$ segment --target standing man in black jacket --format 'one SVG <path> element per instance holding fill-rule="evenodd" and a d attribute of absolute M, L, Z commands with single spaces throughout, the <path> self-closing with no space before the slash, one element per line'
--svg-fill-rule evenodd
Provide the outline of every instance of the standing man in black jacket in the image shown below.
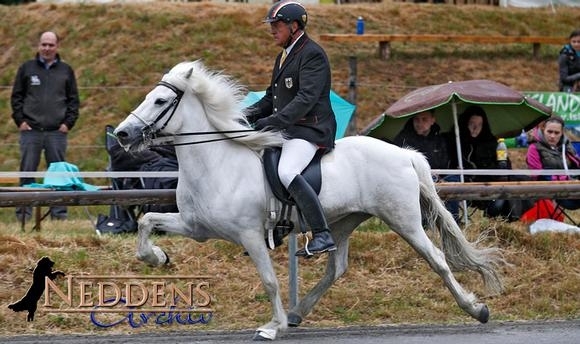
<path fill-rule="evenodd" d="M 15 80 L 11 97 L 11 103 L 13 112 L 12 117 L 20 132 L 20 150 L 21 156 L 20 171 L 36 171 L 40 162 L 41 154 L 44 149 L 47 166 L 53 162 L 66 161 L 67 134 L 73 127 L 79 115 L 79 98 L 74 71 L 69 65 L 62 61 L 58 53 L 59 39 L 56 33 L 48 31 L 41 34 L 38 46 L 38 51 L 35 58 L 25 62 L 19 67 Z M 53 219 L 67 219 L 67 207 L 51 207 L 51 215 Z M 16 215 L 19 220 L 31 217 L 31 207 L 25 207 L 16 209 Z M 34 178 L 21 178 L 20 184 L 25 185 L 34 182 Z"/>
<path fill-rule="evenodd" d="M 312 231 L 313 239 L 306 244 L 305 248 L 298 251 L 295 255 L 306 256 L 336 250 L 323 210 L 316 193 L 300 174 L 310 162 L 319 148 L 327 152 L 333 150 L 336 131 L 336 120 L 330 102 L 331 74 L 329 62 L 324 50 L 304 32 L 308 18 L 305 8 L 300 3 L 293 1 L 281 1 L 274 4 L 268 12 L 264 22 L 270 24 L 272 35 L 276 44 L 283 49 L 276 59 L 272 74 L 271 84 L 267 89 L 264 97 L 248 109 L 248 118 L 257 130 L 267 129 L 283 131 L 289 139 L 283 146 L 278 171 L 282 183 L 290 193 Z"/>

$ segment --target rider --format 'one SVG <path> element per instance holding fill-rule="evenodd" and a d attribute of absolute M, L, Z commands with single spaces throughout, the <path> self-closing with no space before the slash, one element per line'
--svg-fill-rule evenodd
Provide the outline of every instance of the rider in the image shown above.
<path fill-rule="evenodd" d="M 336 246 L 332 237 L 321 205 L 316 193 L 301 175 L 319 149 L 329 152 L 333 149 L 336 130 L 336 120 L 330 102 L 331 71 L 325 51 L 304 32 L 307 21 L 307 12 L 300 3 L 293 1 L 281 1 L 274 4 L 268 12 L 264 22 L 270 24 L 270 31 L 276 44 L 284 50 L 276 58 L 272 74 L 271 84 L 267 89 L 263 98 L 248 108 L 248 120 L 258 130 L 266 129 L 281 130 L 288 139 L 283 145 L 278 170 L 280 179 L 294 200 L 313 233 L 313 238 L 304 248 L 296 252 L 296 256 L 306 256 L 336 250 Z"/>

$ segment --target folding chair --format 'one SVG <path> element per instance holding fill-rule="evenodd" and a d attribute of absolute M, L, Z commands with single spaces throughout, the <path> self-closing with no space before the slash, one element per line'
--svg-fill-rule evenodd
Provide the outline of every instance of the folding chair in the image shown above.
<path fill-rule="evenodd" d="M 540 199 L 535 202 L 533 206 L 523 214 L 520 218 L 521 221 L 527 223 L 531 223 L 539 219 L 551 219 L 556 220 L 562 222 L 566 213 L 560 210 L 556 202 L 551 199 Z"/>
<path fill-rule="evenodd" d="M 579 208 L 577 207 L 573 208 L 569 207 L 567 207 L 565 202 L 562 202 L 565 200 L 555 200 L 554 203 L 555 203 L 555 207 L 553 215 L 554 216 L 553 218 L 557 217 L 566 218 L 569 222 L 575 226 L 578 226 L 578 222 L 573 219 L 567 211 L 571 210 L 575 210 Z"/>
<path fill-rule="evenodd" d="M 138 205 L 125 206 L 115 205 L 111 205 L 108 216 L 99 214 L 96 226 L 96 230 L 113 233 L 128 232 L 136 230 L 137 219 L 141 214 L 141 207 Z M 114 165 L 114 157 L 121 148 L 113 134 L 114 127 L 110 125 L 106 125 L 105 130 L 105 148 L 108 154 L 109 161 L 106 171 L 117 171 Z M 134 183 L 135 178 L 111 178 L 111 186 L 113 190 L 120 190 L 127 189 L 126 185 Z M 143 178 L 138 178 L 138 184 L 143 185 Z"/>
<path fill-rule="evenodd" d="M 122 148 L 113 135 L 114 127 L 107 125 L 105 143 L 109 158 L 109 165 L 108 170 L 113 171 L 146 171 L 150 172 L 161 171 L 178 171 L 178 164 L 173 147 L 166 148 L 158 147 L 154 150 L 143 151 L 133 154 L 129 154 Z M 146 178 L 140 177 L 138 178 L 112 178 L 112 183 L 113 189 L 120 190 L 125 189 L 161 189 L 176 188 L 177 184 L 177 178 L 161 177 L 150 177 Z M 127 209 L 132 213 L 132 218 L 136 219 L 146 212 L 152 211 L 159 212 L 176 212 L 178 211 L 175 205 L 154 205 L 143 204 L 131 206 Z"/>

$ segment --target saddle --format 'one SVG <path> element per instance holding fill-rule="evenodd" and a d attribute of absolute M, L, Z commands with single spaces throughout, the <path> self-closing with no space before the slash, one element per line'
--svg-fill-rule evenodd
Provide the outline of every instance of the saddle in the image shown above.
<path fill-rule="evenodd" d="M 281 154 L 281 147 L 274 147 L 272 148 L 266 148 L 263 153 L 263 161 L 266 178 L 270 186 L 275 197 L 284 204 L 289 205 L 295 205 L 295 204 L 290 195 L 279 179 L 278 170 L 278 165 Z M 301 174 L 310 185 L 318 196 L 321 188 L 321 171 L 320 162 L 324 152 L 323 150 L 318 150 L 310 163 Z"/>
<path fill-rule="evenodd" d="M 278 173 L 278 165 L 281 154 L 281 147 L 272 147 L 264 149 L 263 156 L 263 164 L 267 181 L 274 195 L 283 205 L 280 217 L 273 229 L 269 229 L 266 241 L 269 248 L 273 249 L 283 243 L 283 239 L 294 229 L 294 225 L 290 219 L 292 208 L 295 204 L 289 193 L 281 182 Z M 321 189 L 321 167 L 320 165 L 321 159 L 325 152 L 324 150 L 318 150 L 310 163 L 301 174 L 304 178 L 318 195 Z M 302 222 L 301 214 L 299 213 L 299 218 Z"/>

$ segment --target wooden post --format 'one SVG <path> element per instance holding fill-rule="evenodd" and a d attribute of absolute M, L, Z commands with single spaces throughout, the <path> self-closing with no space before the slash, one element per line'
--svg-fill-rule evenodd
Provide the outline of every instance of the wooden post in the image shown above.
<path fill-rule="evenodd" d="M 391 52 L 390 46 L 390 42 L 388 41 L 381 41 L 379 42 L 378 55 L 380 59 L 389 59 Z"/>
<path fill-rule="evenodd" d="M 34 230 L 39 231 L 41 230 L 41 226 L 42 216 L 41 206 L 40 205 L 35 207 L 35 225 L 33 228 Z"/>
<path fill-rule="evenodd" d="M 533 57 L 537 59 L 538 57 L 539 59 L 540 47 L 540 43 L 533 43 Z"/>
<path fill-rule="evenodd" d="M 355 105 L 357 104 L 357 60 L 356 56 L 349 56 L 349 88 L 348 101 Z M 357 135 L 358 133 L 356 125 L 356 110 L 355 110 L 349 123 L 346 132 L 345 136 L 353 135 Z"/>

